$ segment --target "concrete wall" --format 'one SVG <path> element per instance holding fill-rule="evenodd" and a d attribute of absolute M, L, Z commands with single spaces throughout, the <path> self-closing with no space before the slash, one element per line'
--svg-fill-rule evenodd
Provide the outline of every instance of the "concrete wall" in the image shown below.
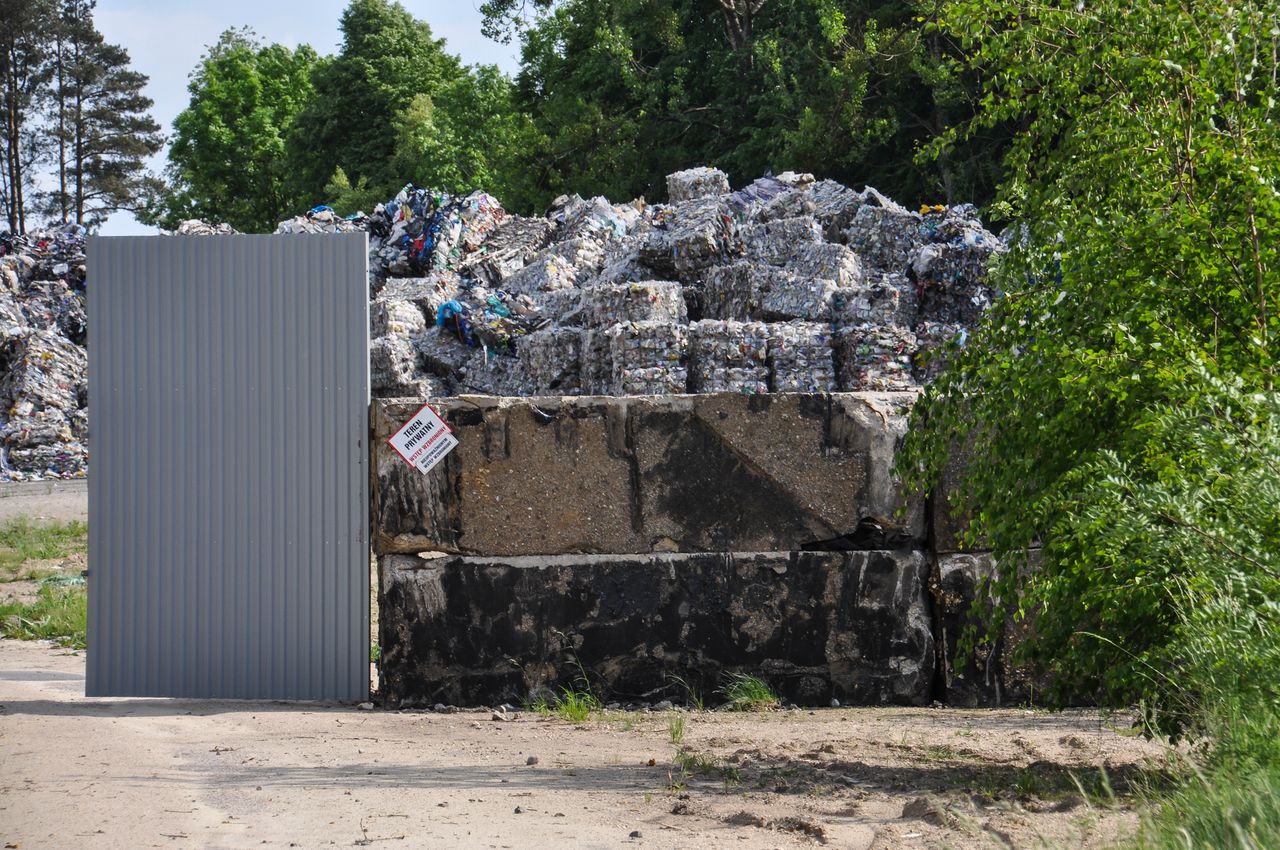
<path fill-rule="evenodd" d="M 991 615 L 979 583 L 996 568 L 988 555 L 958 552 L 952 514 L 929 516 L 920 494 L 905 492 L 891 470 L 915 394 L 850 393 L 805 395 L 534 398 L 458 397 L 433 403 L 460 441 L 456 450 L 426 476 L 406 464 L 385 440 L 422 405 L 418 400 L 375 400 L 372 422 L 373 543 L 380 560 L 382 694 L 396 705 L 519 703 L 537 693 L 574 684 L 585 673 L 597 695 L 623 702 L 684 698 L 686 683 L 714 701 L 725 672 L 746 671 L 765 678 L 785 699 L 801 704 L 994 704 L 1025 699 L 1032 683 L 1006 657 L 1017 636 L 1003 634 L 997 646 L 965 666 L 957 663 L 956 640 L 967 625 Z M 892 535 L 858 534 L 861 520 L 896 517 Z"/>

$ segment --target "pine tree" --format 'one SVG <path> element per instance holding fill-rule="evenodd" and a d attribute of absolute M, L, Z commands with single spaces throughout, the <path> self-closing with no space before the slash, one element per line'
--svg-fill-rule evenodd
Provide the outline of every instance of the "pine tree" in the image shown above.
<path fill-rule="evenodd" d="M 92 23 L 93 0 L 63 0 L 54 34 L 50 73 L 49 116 L 51 135 L 58 145 L 58 188 L 45 196 L 44 210 L 49 216 L 95 227 L 114 210 L 136 210 L 154 187 L 154 179 L 147 174 L 145 160 L 164 145 L 158 124 L 147 114 L 153 102 L 141 93 L 148 77 L 130 68 L 128 53 L 121 47 L 107 43 Z"/>
<path fill-rule="evenodd" d="M 32 113 L 38 104 L 51 68 L 47 60 L 54 7 L 52 0 L 0 0 L 0 110 L 3 114 L 3 127 L 0 131 L 0 144 L 3 148 L 3 174 L 0 178 L 1 198 L 9 229 L 17 233 L 26 229 L 27 191 L 34 185 L 35 169 L 44 156 L 43 136 L 36 130 Z"/>

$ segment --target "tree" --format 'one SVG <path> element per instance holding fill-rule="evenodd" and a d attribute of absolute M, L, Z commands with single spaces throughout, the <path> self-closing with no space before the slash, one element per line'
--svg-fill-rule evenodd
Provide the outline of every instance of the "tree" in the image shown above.
<path fill-rule="evenodd" d="M 959 492 L 972 515 L 971 535 L 992 545 L 1005 566 L 995 590 L 1005 602 L 1037 616 L 1028 655 L 1055 671 L 1058 697 L 1092 693 L 1115 705 L 1159 697 L 1189 664 L 1184 638 L 1202 595 L 1187 606 L 1178 589 L 1214 587 L 1231 596 L 1231 582 L 1218 583 L 1206 568 L 1227 558 L 1188 526 L 1216 537 L 1212 504 L 1237 475 L 1230 462 L 1201 463 L 1231 452 L 1171 450 L 1170 414 L 1180 408 L 1219 410 L 1218 440 L 1240 439 L 1253 415 L 1213 384 L 1237 383 L 1236 399 L 1275 392 L 1280 291 L 1280 94 L 1274 7 L 1258 0 L 1209 0 L 1188 4 L 1108 0 L 1027 5 L 1003 0 L 953 0 L 940 24 L 967 49 L 985 84 L 982 112 L 937 148 L 1003 121 L 1022 126 L 1011 150 L 1001 199 L 1019 222 L 1013 246 L 993 277 L 1006 296 L 918 405 L 902 468 L 919 485 L 936 479 L 956 445 L 968 445 Z M 1262 522 L 1250 539 L 1274 555 L 1280 544 L 1274 509 L 1266 521 L 1235 510 L 1242 522 Z M 1162 490 L 1211 504 L 1209 511 L 1158 509 Z M 1044 543 L 1042 566 L 1033 572 L 1018 571 L 1019 553 L 1039 541 Z M 1160 537 L 1202 541 L 1202 549 L 1175 558 Z M 1263 561 L 1245 552 L 1232 563 L 1247 572 Z M 1137 530 L 1125 515 L 1146 517 L 1147 528 Z"/>
<path fill-rule="evenodd" d="M 26 229 L 27 192 L 34 184 L 35 168 L 43 155 L 42 137 L 36 132 L 32 113 L 49 75 L 48 53 L 54 8 L 53 0 L 0 0 L 0 104 L 4 116 L 3 139 L 4 151 L 3 202 L 9 230 L 20 233 Z"/>
<path fill-rule="evenodd" d="M 262 45 L 249 30 L 227 30 L 207 52 L 193 72 L 189 81 L 190 102 L 175 120 L 168 169 L 170 192 L 161 208 L 152 214 L 159 224 L 172 228 L 182 219 L 193 218 L 227 223 L 243 232 L 271 232 L 279 222 L 308 201 L 292 193 L 285 141 L 299 113 L 314 94 L 310 76 L 321 62 L 313 49 L 305 44 L 293 51 L 278 44 Z"/>
<path fill-rule="evenodd" d="M 95 227 L 113 211 L 138 209 L 156 186 L 146 170 L 146 159 L 160 150 L 164 141 L 158 125 L 148 114 L 153 102 L 142 94 L 148 77 L 130 68 L 126 49 L 107 43 L 92 23 L 93 0 L 64 0 L 52 24 L 53 41 L 48 70 L 49 135 L 57 142 L 58 188 L 45 196 L 44 211 L 55 218 Z"/>
<path fill-rule="evenodd" d="M 288 138 L 289 159 L 298 197 L 319 199 L 339 167 L 354 185 L 363 180 L 372 189 L 393 195 L 404 182 L 392 166 L 396 145 L 396 123 L 419 94 L 433 99 L 464 73 L 457 58 L 445 52 L 443 41 L 435 39 L 428 24 L 413 18 L 400 4 L 383 0 L 353 0 L 341 17 L 343 44 L 338 56 L 317 66 L 312 75 L 315 93 L 297 117 Z"/>

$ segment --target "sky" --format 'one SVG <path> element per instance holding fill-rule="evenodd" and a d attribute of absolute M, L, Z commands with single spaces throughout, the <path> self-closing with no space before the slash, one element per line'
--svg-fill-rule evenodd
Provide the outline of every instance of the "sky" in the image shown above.
<path fill-rule="evenodd" d="M 262 40 L 293 47 L 306 42 L 322 54 L 336 53 L 341 37 L 337 24 L 347 0 L 286 0 L 215 0 L 198 3 L 174 2 L 170 0 L 99 0 L 93 18 L 106 40 L 127 48 L 134 68 L 151 78 L 145 92 L 154 102 L 152 114 L 167 134 L 172 132 L 172 121 L 188 102 L 187 78 L 207 49 L 225 29 L 249 26 Z M 446 48 L 468 64 L 495 64 L 508 73 L 514 73 L 518 65 L 517 46 L 488 41 L 480 32 L 479 0 L 400 0 L 412 15 L 428 23 L 437 37 L 446 39 Z M 114 214 L 101 228 L 102 235 L 127 235 L 155 233 L 154 229 L 139 224 L 129 213 Z M 152 161 L 154 171 L 164 168 L 164 152 Z"/>

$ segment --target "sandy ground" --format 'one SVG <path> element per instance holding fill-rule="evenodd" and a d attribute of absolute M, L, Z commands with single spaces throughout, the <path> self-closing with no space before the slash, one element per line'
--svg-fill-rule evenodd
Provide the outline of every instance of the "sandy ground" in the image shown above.
<path fill-rule="evenodd" d="M 23 848 L 201 847 L 647 848 L 860 848 L 1099 847 L 1130 828 L 1136 819 L 1124 799 L 1111 807 L 1085 801 L 1073 790 L 1073 773 L 1088 783 L 1103 763 L 1119 784 L 1139 763 L 1163 758 L 1161 746 L 1123 733 L 1095 713 L 1052 714 L 1019 710 L 869 709 L 794 710 L 754 715 L 711 713 L 614 714 L 578 725 L 522 711 L 496 721 L 491 711 L 448 714 L 372 711 L 333 705 L 84 698 L 84 658 L 41 643 L 0 642 L 0 843 Z M 674 744 L 671 723 L 683 717 L 683 742 Z"/>
<path fill-rule="evenodd" d="M 88 482 L 84 479 L 63 481 L 0 482 L 0 522 L 23 514 L 37 521 L 69 521 L 74 520 L 88 522 Z"/>

